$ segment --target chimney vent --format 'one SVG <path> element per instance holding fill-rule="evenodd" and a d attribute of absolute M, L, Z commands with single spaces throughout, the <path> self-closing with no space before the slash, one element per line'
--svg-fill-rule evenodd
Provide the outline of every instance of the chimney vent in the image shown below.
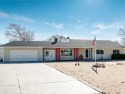
<path fill-rule="evenodd" d="M 52 44 L 56 44 L 58 42 L 58 38 L 56 38 L 55 37 L 54 42 L 50 43 Z"/>
<path fill-rule="evenodd" d="M 69 37 L 66 38 L 69 39 Z"/>

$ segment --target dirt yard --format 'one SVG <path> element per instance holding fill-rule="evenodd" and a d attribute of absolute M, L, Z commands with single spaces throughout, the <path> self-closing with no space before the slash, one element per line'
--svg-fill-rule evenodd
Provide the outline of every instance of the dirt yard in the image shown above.
<path fill-rule="evenodd" d="M 80 62 L 80 66 L 75 66 L 76 62 L 60 62 L 58 63 L 46 63 L 46 64 L 59 70 L 62 71 L 67 74 L 71 75 L 71 76 L 86 82 L 100 89 L 106 93 L 107 94 L 125 94 L 125 62 L 120 62 L 120 64 L 116 64 L 119 62 L 106 62 L 106 63 L 104 62 L 106 67 L 104 68 L 99 68 L 97 69 L 97 73 L 91 68 L 94 63 L 88 62 Z"/>

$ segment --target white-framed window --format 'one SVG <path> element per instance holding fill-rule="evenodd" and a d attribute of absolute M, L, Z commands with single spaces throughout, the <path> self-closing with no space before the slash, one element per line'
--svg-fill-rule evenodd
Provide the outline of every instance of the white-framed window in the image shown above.
<path fill-rule="evenodd" d="M 119 54 L 119 50 L 113 50 L 113 54 Z"/>
<path fill-rule="evenodd" d="M 46 51 L 45 54 L 45 56 L 49 56 L 49 51 Z"/>
<path fill-rule="evenodd" d="M 72 49 L 61 49 L 61 56 L 72 56 Z"/>
<path fill-rule="evenodd" d="M 104 54 L 104 50 L 98 49 L 96 50 L 96 54 Z"/>

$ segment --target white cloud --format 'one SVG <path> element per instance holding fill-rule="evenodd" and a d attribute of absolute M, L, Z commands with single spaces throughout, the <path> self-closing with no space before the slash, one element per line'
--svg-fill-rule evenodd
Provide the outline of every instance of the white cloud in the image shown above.
<path fill-rule="evenodd" d="M 2 12 L 0 12 L 0 18 L 9 18 L 11 16 L 9 14 Z"/>
<path fill-rule="evenodd" d="M 12 18 L 19 21 L 30 22 L 35 22 L 35 21 L 29 18 L 23 16 L 13 15 Z"/>
<path fill-rule="evenodd" d="M 118 31 L 119 28 L 123 26 L 123 23 L 112 23 L 110 24 L 99 24 L 93 25 L 93 30 L 95 30 L 91 32 L 91 34 L 95 34 L 106 31 Z"/>
<path fill-rule="evenodd" d="M 61 24 L 54 23 L 44 22 L 45 24 L 51 27 L 53 27 L 57 29 L 61 29 L 65 26 L 61 23 Z"/>
<path fill-rule="evenodd" d="M 93 26 L 94 28 L 102 30 L 107 29 L 115 29 L 120 27 L 124 25 L 121 23 L 113 23 L 111 24 L 106 24 L 108 25 L 104 24 L 97 24 Z"/>
<path fill-rule="evenodd" d="M 94 30 L 96 31 L 92 31 L 91 34 L 95 35 L 101 31 L 99 30 Z"/>
<path fill-rule="evenodd" d="M 7 19 L 9 19 L 18 21 L 29 22 L 35 22 L 35 20 L 22 16 L 21 16 L 14 14 L 10 14 L 0 11 L 0 18 Z"/>
<path fill-rule="evenodd" d="M 98 24 L 94 26 L 94 28 L 101 29 L 108 28 L 103 24 Z"/>
<path fill-rule="evenodd" d="M 52 23 L 52 26 L 58 29 L 62 29 L 63 28 L 63 24 L 60 24 Z"/>

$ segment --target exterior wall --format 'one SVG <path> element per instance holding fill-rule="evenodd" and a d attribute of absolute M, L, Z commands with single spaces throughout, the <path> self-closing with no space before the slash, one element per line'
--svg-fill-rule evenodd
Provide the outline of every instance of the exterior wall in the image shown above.
<path fill-rule="evenodd" d="M 104 50 L 104 54 L 101 56 L 101 54 L 97 54 L 97 59 L 101 59 L 102 56 L 103 59 L 111 59 L 111 56 L 113 52 L 113 49 L 102 49 Z"/>
<path fill-rule="evenodd" d="M 78 57 L 81 55 L 83 55 L 83 58 L 85 58 L 85 49 L 83 48 L 79 48 L 78 51 Z"/>
<path fill-rule="evenodd" d="M 4 62 L 9 62 L 9 54 L 10 50 L 25 50 L 23 49 L 28 50 L 37 50 L 38 52 L 38 61 L 43 61 L 43 49 L 41 48 L 4 48 Z"/>
<path fill-rule="evenodd" d="M 115 49 L 109 48 L 106 48 L 101 50 L 104 50 L 104 54 L 103 55 L 99 54 L 96 54 L 96 58 L 97 60 L 101 59 L 101 57 L 104 59 L 111 59 L 111 55 L 113 54 L 113 50 L 115 50 Z M 116 50 L 119 50 L 120 52 L 120 54 L 125 54 L 124 52 L 124 48 L 118 49 L 116 48 Z M 92 52 L 93 54 L 92 55 L 92 59 L 95 59 L 95 49 L 93 48 Z M 97 49 L 98 49 L 98 48 L 97 47 Z"/>
<path fill-rule="evenodd" d="M 60 60 L 74 60 L 74 49 L 72 49 L 72 56 L 61 56 L 61 54 L 60 54 Z M 60 51 L 61 51 L 61 49 L 65 49 L 65 48 L 60 48 Z M 69 48 L 70 49 L 70 48 Z M 61 53 L 61 52 L 60 52 Z"/>
<path fill-rule="evenodd" d="M 5 48 L 4 49 L 4 62 L 8 62 L 9 60 L 9 56 L 8 58 L 9 53 L 9 49 Z"/>
<path fill-rule="evenodd" d="M 39 48 L 38 51 L 38 61 L 43 61 L 43 48 Z"/>
<path fill-rule="evenodd" d="M 80 54 L 81 56 L 82 54 L 84 59 L 86 54 L 85 50 L 88 48 L 72 48 L 72 56 L 61 56 L 61 50 L 61 49 L 65 49 L 65 48 L 44 48 L 43 50 L 42 46 L 41 48 L 33 48 L 29 47 L 31 48 L 26 47 L 28 48 L 24 48 L 22 47 L 23 48 L 19 47 L 21 48 L 3 48 L 3 58 L 4 62 L 9 62 L 9 54 L 10 50 L 25 50 L 23 49 L 27 50 L 31 49 L 29 50 L 37 50 L 38 52 L 38 61 L 43 61 L 44 59 L 44 50 L 53 50 L 57 51 L 55 50 L 58 49 L 58 50 L 60 53 L 57 54 L 57 52 L 55 56 L 56 56 L 56 60 L 72 60 L 76 60 L 77 56 L 79 59 Z M 112 56 L 113 52 L 114 49 L 110 48 L 106 48 L 101 50 L 104 50 L 104 55 L 101 56 L 100 54 L 98 55 L 97 53 L 96 57 L 97 55 L 97 59 L 101 59 L 102 56 L 104 60 L 105 59 L 111 59 L 111 54 Z M 96 49 L 92 48 L 92 59 L 95 59 L 95 50 Z M 125 54 L 124 48 L 119 48 L 121 49 L 115 49 L 118 50 L 120 51 L 120 54 Z M 90 49 L 89 47 L 88 49 Z M 58 55 L 58 59 L 57 58 Z M 77 49 L 79 50 L 76 50 Z M 78 54 L 75 54 L 76 53 Z"/>
<path fill-rule="evenodd" d="M 43 48 L 43 50 L 56 50 L 56 48 Z"/>
<path fill-rule="evenodd" d="M 118 49 L 120 50 L 120 54 L 125 54 L 125 49 L 124 48 L 122 49 Z"/>
<path fill-rule="evenodd" d="M 0 61 L 2 59 L 3 61 L 3 59 L 4 55 L 3 57 L 4 53 L 4 50 L 1 46 L 0 48 Z"/>

